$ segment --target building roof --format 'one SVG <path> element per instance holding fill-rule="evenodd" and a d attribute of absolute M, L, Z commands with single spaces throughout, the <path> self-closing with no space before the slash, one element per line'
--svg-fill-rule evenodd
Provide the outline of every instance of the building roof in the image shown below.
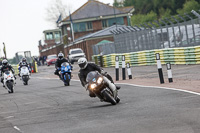
<path fill-rule="evenodd" d="M 110 6 L 107 4 L 102 3 L 98 1 L 89 1 L 87 2 L 82 6 L 74 12 L 71 14 L 72 20 L 78 20 L 88 18 L 93 18 L 101 16 L 108 16 L 116 14 L 126 14 L 130 12 L 133 12 L 134 10 L 133 6 L 129 7 L 122 8 L 118 8 L 111 6 Z M 68 21 L 70 21 L 70 17 L 69 16 L 63 20 L 63 22 Z"/>
<path fill-rule="evenodd" d="M 113 33 L 111 33 L 113 30 L 121 28 L 126 27 L 125 25 L 115 25 L 111 26 L 102 30 L 98 31 L 94 33 L 91 33 L 76 39 L 74 42 L 74 44 L 81 42 L 88 39 L 96 38 L 108 36 L 113 36 Z"/>
<path fill-rule="evenodd" d="M 61 29 L 47 29 L 49 30 L 44 30 L 43 33 L 48 32 L 61 31 Z"/>

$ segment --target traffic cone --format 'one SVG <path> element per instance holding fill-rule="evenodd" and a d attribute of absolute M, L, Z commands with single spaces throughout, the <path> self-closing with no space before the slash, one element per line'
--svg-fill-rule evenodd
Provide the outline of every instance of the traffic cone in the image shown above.
<path fill-rule="evenodd" d="M 34 73 L 34 70 L 32 65 L 32 73 Z"/>

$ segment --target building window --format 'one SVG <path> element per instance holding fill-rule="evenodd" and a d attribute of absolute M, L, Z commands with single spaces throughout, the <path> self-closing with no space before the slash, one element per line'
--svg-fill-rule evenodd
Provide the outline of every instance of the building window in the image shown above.
<path fill-rule="evenodd" d="M 86 25 L 87 29 L 88 30 L 92 30 L 93 29 L 92 24 L 92 22 L 88 22 L 86 23 L 87 27 Z"/>
<path fill-rule="evenodd" d="M 50 33 L 46 33 L 46 39 L 49 40 L 53 40 L 53 32 L 48 32 Z"/>
<path fill-rule="evenodd" d="M 84 23 L 75 23 L 74 25 L 73 23 L 73 28 L 74 32 L 81 32 L 86 31 L 86 24 Z"/>
<path fill-rule="evenodd" d="M 123 17 L 118 17 L 120 18 L 113 18 L 105 20 L 102 20 L 102 27 L 105 28 L 109 27 L 113 25 L 118 24 L 123 25 L 124 23 Z"/>
<path fill-rule="evenodd" d="M 84 23 L 80 23 L 79 26 L 79 31 L 81 32 L 86 31 L 86 24 Z"/>
<path fill-rule="evenodd" d="M 66 25 L 62 27 L 64 28 L 62 29 L 63 31 L 62 30 L 63 34 L 63 35 L 67 35 L 67 26 Z"/>
<path fill-rule="evenodd" d="M 61 38 L 60 37 L 60 32 L 55 32 L 54 36 L 55 34 L 55 39 Z"/>
<path fill-rule="evenodd" d="M 124 25 L 124 22 L 123 17 L 116 17 L 118 18 L 114 18 L 108 19 L 108 26 L 111 26 L 116 24 L 120 25 Z"/>
<path fill-rule="evenodd" d="M 102 27 L 104 28 L 108 27 L 108 21 L 106 20 L 102 20 Z"/>
<path fill-rule="evenodd" d="M 93 29 L 92 22 L 84 22 L 80 23 L 75 23 L 73 26 L 74 33 L 75 32 L 82 32 L 86 31 L 91 30 Z"/>

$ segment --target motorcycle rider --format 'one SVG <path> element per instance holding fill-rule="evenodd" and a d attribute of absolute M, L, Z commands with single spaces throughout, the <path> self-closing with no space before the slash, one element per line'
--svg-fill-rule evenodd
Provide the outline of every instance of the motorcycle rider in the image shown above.
<path fill-rule="evenodd" d="M 109 88 L 113 90 L 111 91 L 115 91 L 115 89 L 119 90 L 120 88 L 120 86 L 116 86 L 113 81 L 112 77 L 110 75 L 103 71 L 104 70 L 95 64 L 93 63 L 88 63 L 86 58 L 81 58 L 78 60 L 78 64 L 80 68 L 79 73 L 78 75 L 81 82 L 82 86 L 86 88 L 87 91 L 88 87 L 88 83 L 86 81 L 87 74 L 92 71 L 97 71 L 103 75 L 105 80 L 109 82 L 111 82 L 109 86 L 113 86 Z M 92 92 L 89 90 L 89 96 L 92 97 L 96 97 L 96 95 Z"/>
<path fill-rule="evenodd" d="M 61 71 L 61 64 L 64 62 L 68 62 L 70 65 L 72 67 L 68 60 L 64 58 L 64 55 L 61 51 L 58 55 L 58 59 L 56 61 L 55 66 L 56 70 L 55 70 L 54 74 L 59 76 L 60 79 L 62 79 L 60 76 L 62 75 L 59 75 L 59 71 Z M 70 74 L 70 76 L 71 76 L 71 75 Z"/>
<path fill-rule="evenodd" d="M 16 81 L 15 72 L 13 68 L 9 63 L 8 65 L 8 62 L 5 58 L 2 62 L 2 64 L 0 76 L 2 76 L 5 71 L 12 71 L 13 74 Z M 1 78 L 1 82 L 3 85 L 4 88 L 5 86 L 3 81 L 4 79 L 4 77 Z"/>
<path fill-rule="evenodd" d="M 21 67 L 24 66 L 28 67 L 29 72 L 31 73 L 31 69 L 28 63 L 27 62 L 26 58 L 22 58 L 22 59 L 19 63 L 18 65 L 20 66 L 18 68 L 19 72 L 18 76 L 20 76 Z"/>

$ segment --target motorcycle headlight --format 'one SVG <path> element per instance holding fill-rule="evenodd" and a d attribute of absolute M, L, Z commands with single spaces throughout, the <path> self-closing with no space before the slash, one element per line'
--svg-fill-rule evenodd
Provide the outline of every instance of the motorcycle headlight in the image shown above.
<path fill-rule="evenodd" d="M 97 81 L 98 84 L 102 83 L 103 79 L 102 77 L 99 77 Z"/>
<path fill-rule="evenodd" d="M 96 87 L 97 85 L 96 84 L 92 84 L 90 85 L 91 89 L 97 88 Z"/>

